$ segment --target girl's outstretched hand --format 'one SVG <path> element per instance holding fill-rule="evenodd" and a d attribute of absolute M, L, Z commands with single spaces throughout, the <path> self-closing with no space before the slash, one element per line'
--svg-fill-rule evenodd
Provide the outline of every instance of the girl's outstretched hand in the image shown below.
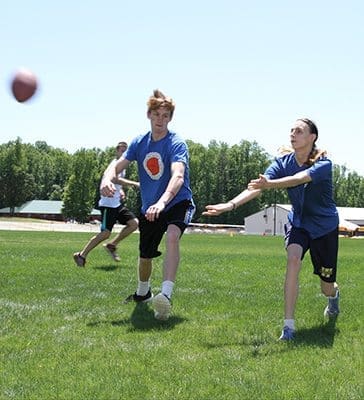
<path fill-rule="evenodd" d="M 223 213 L 231 210 L 232 206 L 232 204 L 230 203 L 220 203 L 218 204 L 212 205 L 208 205 L 204 208 L 206 208 L 206 211 L 202 212 L 202 215 L 207 216 L 217 216 Z"/>
<path fill-rule="evenodd" d="M 267 179 L 264 175 L 260 174 L 258 179 L 251 180 L 249 184 L 248 185 L 248 189 L 251 190 L 260 189 L 264 189 L 267 183 Z"/>

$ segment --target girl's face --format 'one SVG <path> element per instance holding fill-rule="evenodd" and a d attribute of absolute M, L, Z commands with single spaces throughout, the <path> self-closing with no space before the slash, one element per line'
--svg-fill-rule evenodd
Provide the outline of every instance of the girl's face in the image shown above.
<path fill-rule="evenodd" d="M 304 122 L 298 119 L 294 124 L 292 128 L 291 127 L 290 138 L 291 144 L 294 150 L 304 149 L 307 148 L 311 150 L 314 142 L 316 139 L 316 135 L 311 133 L 308 125 Z"/>
<path fill-rule="evenodd" d="M 151 122 L 151 126 L 153 134 L 163 134 L 167 132 L 168 130 L 168 124 L 171 120 L 172 118 L 170 110 L 164 107 L 157 108 L 159 109 L 149 111 L 147 115 Z"/>

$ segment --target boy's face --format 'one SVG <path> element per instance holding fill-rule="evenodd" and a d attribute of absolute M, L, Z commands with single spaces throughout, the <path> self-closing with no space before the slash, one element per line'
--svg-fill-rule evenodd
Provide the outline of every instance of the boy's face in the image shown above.
<path fill-rule="evenodd" d="M 156 110 L 152 110 L 147 113 L 148 118 L 150 119 L 151 123 L 152 132 L 156 134 L 161 134 L 165 133 L 168 129 L 168 124 L 171 120 L 172 118 L 170 110 L 164 107 L 161 107 Z"/>
<path fill-rule="evenodd" d="M 116 158 L 120 158 L 125 151 L 127 150 L 127 146 L 125 145 L 119 145 L 116 149 Z"/>

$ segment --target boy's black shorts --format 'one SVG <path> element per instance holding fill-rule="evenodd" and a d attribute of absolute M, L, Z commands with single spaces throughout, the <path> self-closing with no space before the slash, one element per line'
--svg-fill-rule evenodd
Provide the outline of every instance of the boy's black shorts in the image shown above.
<path fill-rule="evenodd" d="M 122 204 L 118 208 L 103 207 L 99 207 L 102 216 L 101 231 L 107 230 L 111 232 L 114 226 L 117 221 L 122 225 L 126 225 L 129 220 L 136 218 L 134 214 L 127 208 Z"/>
<path fill-rule="evenodd" d="M 194 204 L 189 200 L 185 200 L 176 204 L 166 212 L 161 212 L 158 219 L 152 222 L 147 220 L 144 215 L 139 215 L 139 227 L 140 235 L 139 250 L 141 258 L 154 258 L 159 256 L 162 254 L 158 249 L 160 243 L 166 230 L 167 232 L 168 225 L 173 224 L 179 227 L 182 236 L 184 231 L 192 219 L 195 209 Z"/>

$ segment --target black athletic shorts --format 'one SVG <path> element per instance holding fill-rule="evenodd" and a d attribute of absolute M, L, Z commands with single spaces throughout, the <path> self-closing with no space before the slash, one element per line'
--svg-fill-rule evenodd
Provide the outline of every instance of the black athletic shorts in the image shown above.
<path fill-rule="evenodd" d="M 192 219 L 195 209 L 194 204 L 189 200 L 185 200 L 176 204 L 166 212 L 161 212 L 158 219 L 152 222 L 147 220 L 144 215 L 139 215 L 139 226 L 140 236 L 139 249 L 141 258 L 154 258 L 159 256 L 162 254 L 158 249 L 160 243 L 166 230 L 167 232 L 168 225 L 173 224 L 179 227 L 182 236 L 184 231 Z"/>
<path fill-rule="evenodd" d="M 335 282 L 336 280 L 338 249 L 338 227 L 331 232 L 321 237 L 315 239 L 311 239 L 307 231 L 301 228 L 294 227 L 288 222 L 285 226 L 285 244 L 286 248 L 291 244 L 298 244 L 303 248 L 301 260 L 309 248 L 311 260 L 313 265 L 313 273 L 319 276 L 324 282 Z"/>
<path fill-rule="evenodd" d="M 117 221 L 122 225 L 126 225 L 129 220 L 136 218 L 134 214 L 127 208 L 122 204 L 118 208 L 102 207 L 104 206 L 99 207 L 102 216 L 101 231 L 107 230 L 111 232 L 114 226 Z"/>

